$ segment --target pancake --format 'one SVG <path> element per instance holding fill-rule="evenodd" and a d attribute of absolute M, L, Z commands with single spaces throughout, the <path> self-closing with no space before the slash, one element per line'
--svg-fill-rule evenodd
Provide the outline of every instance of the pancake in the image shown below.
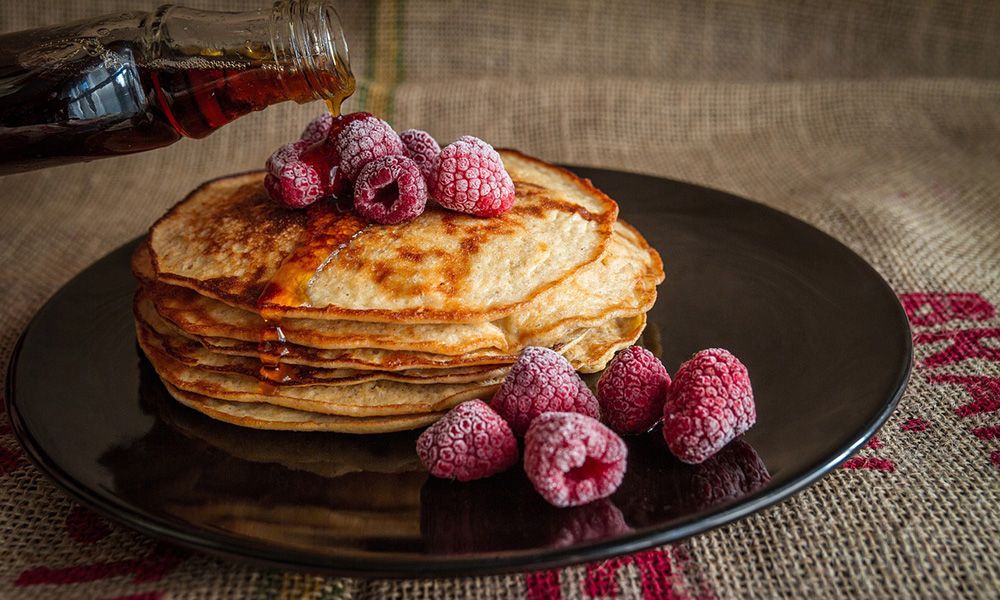
<path fill-rule="evenodd" d="M 455 357 L 423 353 L 398 352 L 375 349 L 333 350 L 323 350 L 287 344 L 283 348 L 284 353 L 281 358 L 282 363 L 323 368 L 350 368 L 392 371 L 420 369 L 451 369 L 466 366 L 511 365 L 517 358 L 518 352 L 508 354 L 483 351 Z M 207 348 L 215 352 L 237 356 L 260 357 L 257 344 L 218 338 L 200 338 L 200 342 Z M 571 347 L 586 343 L 589 332 L 623 319 L 631 324 L 634 315 L 610 320 L 592 327 L 581 328 L 567 334 L 564 342 L 553 344 L 550 348 L 565 355 Z M 576 369 L 595 367 L 593 362 L 576 362 L 571 361 Z M 592 352 L 579 352 L 575 355 L 580 360 L 594 356 Z"/>
<path fill-rule="evenodd" d="M 241 356 L 224 354 L 207 349 L 201 343 L 183 336 L 176 328 L 160 318 L 147 294 L 140 290 L 136 295 L 134 311 L 139 326 L 137 333 L 141 343 L 154 343 L 171 357 L 187 365 L 211 371 L 239 373 L 256 377 L 262 381 L 271 381 L 261 376 L 262 363 L 259 356 Z M 507 370 L 506 365 L 463 366 L 445 369 L 412 369 L 396 371 L 362 370 L 350 368 L 326 368 L 282 363 L 282 385 L 305 385 L 318 384 L 343 385 L 381 379 L 413 383 L 470 383 L 504 376 Z"/>
<path fill-rule="evenodd" d="M 502 151 L 503 162 L 515 182 L 517 198 L 511 210 L 495 218 L 483 219 L 432 208 L 408 223 L 386 226 L 365 226 L 348 214 L 339 216 L 324 204 L 304 211 L 287 211 L 268 199 L 262 185 L 263 171 L 222 178 L 206 183 L 178 204 L 152 227 L 148 243 L 157 281 L 178 285 L 247 310 L 267 313 L 268 318 L 300 317 L 398 323 L 481 323 L 505 317 L 601 256 L 610 240 L 618 206 L 592 185 L 569 172 L 513 151 Z M 281 283 L 263 302 L 258 304 L 267 285 Z"/>
<path fill-rule="evenodd" d="M 507 343 L 503 331 L 493 323 L 431 324 L 397 324 L 342 320 L 287 318 L 280 321 L 281 328 L 288 342 L 316 348 L 331 349 L 376 348 L 458 355 L 481 349 L 507 350 Z M 265 320 L 256 314 L 201 295 L 189 289 L 170 285 L 161 285 L 153 288 L 152 292 L 157 312 L 183 330 L 196 335 L 254 341 L 260 340 L 265 327 Z"/>
<path fill-rule="evenodd" d="M 465 400 L 489 397 L 502 378 L 469 384 L 437 384 L 417 385 L 383 380 L 347 385 L 265 386 L 255 377 L 234 373 L 221 373 L 183 364 L 170 356 L 152 339 L 139 337 L 139 344 L 161 379 L 179 389 L 215 399 L 249 403 L 265 403 L 308 412 L 354 417 L 395 416 L 444 411 Z"/>
<path fill-rule="evenodd" d="M 580 342 L 568 348 L 564 355 L 575 369 L 584 373 L 593 373 L 604 369 L 618 351 L 635 343 L 642 334 L 646 324 L 646 315 L 644 313 L 635 316 L 613 319 L 600 327 L 590 329 Z"/>
<path fill-rule="evenodd" d="M 296 344 L 326 349 L 377 348 L 457 355 L 480 349 L 506 349 L 506 339 L 502 330 L 492 323 L 444 324 L 415 324 L 383 323 L 343 320 L 289 318 L 281 320 L 281 326 L 287 340 Z M 132 271 L 147 288 L 159 314 L 187 333 L 200 336 L 222 337 L 255 342 L 260 340 L 266 325 L 264 320 L 259 314 L 239 308 L 200 294 L 191 289 L 156 282 L 147 244 L 140 244 L 132 258 Z"/>
<path fill-rule="evenodd" d="M 547 290 L 514 314 L 495 323 L 505 334 L 509 348 L 518 350 L 529 345 L 550 347 L 575 331 L 589 327 L 596 327 L 615 319 L 632 316 L 649 311 L 656 299 L 656 287 L 664 278 L 662 261 L 659 256 L 636 230 L 622 221 L 615 222 L 612 241 L 604 255 L 558 285 Z"/>
<path fill-rule="evenodd" d="M 348 416 L 381 416 L 444 411 L 465 400 L 491 397 L 502 377 L 469 384 L 437 384 L 417 385 L 383 380 L 349 385 L 314 385 L 288 386 L 277 384 L 264 386 L 257 378 L 249 375 L 212 371 L 185 364 L 171 357 L 155 338 L 143 337 L 140 332 L 139 344 L 162 380 L 182 390 L 217 399 L 235 402 L 267 403 L 303 411 Z M 645 325 L 645 314 L 634 317 L 615 320 L 603 327 L 589 331 L 582 341 L 569 349 L 575 355 L 568 358 L 586 363 L 580 370 L 591 372 L 602 369 L 616 350 L 635 342 Z"/>
<path fill-rule="evenodd" d="M 492 365 L 461 367 L 446 369 L 412 369 L 400 371 L 361 370 L 345 368 L 329 369 L 283 364 L 281 368 L 281 386 L 329 385 L 348 385 L 380 380 L 394 381 L 414 384 L 455 383 L 471 383 L 504 377 L 508 369 L 508 365 L 496 366 Z M 272 380 L 262 374 L 263 363 L 256 358 L 226 355 L 209 351 L 195 342 L 176 336 L 162 335 L 150 328 L 143 326 L 136 332 L 143 343 L 161 346 L 169 356 L 186 365 L 220 373 L 234 373 L 254 377 L 265 384 L 272 384 Z"/>
<path fill-rule="evenodd" d="M 237 425 L 257 429 L 296 431 L 320 431 L 359 434 L 386 433 L 413 429 L 429 425 L 443 416 L 444 412 L 434 412 L 422 414 L 362 418 L 313 413 L 262 403 L 228 402 L 181 390 L 165 382 L 168 392 L 182 404 L 215 419 Z"/>
<path fill-rule="evenodd" d="M 280 325 L 287 341 L 294 344 L 319 349 L 371 348 L 418 351 L 460 356 L 481 349 L 508 350 L 505 355 L 515 353 L 527 345 L 554 346 L 574 330 L 603 323 L 611 318 L 632 315 L 649 310 L 656 298 L 656 286 L 663 278 L 662 264 L 658 255 L 633 228 L 620 221 L 615 224 L 611 243 L 602 257 L 538 296 L 515 314 L 493 323 L 437 324 L 413 325 L 313 319 L 282 319 Z M 159 314 L 189 335 L 258 342 L 266 324 L 260 316 L 177 286 L 151 286 L 153 300 Z M 138 255 L 134 262 L 142 263 L 146 258 Z"/>

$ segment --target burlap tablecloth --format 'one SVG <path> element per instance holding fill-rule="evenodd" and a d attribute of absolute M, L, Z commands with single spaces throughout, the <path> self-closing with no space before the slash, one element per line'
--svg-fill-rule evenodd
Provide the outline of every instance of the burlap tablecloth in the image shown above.
<path fill-rule="evenodd" d="M 62 494 L 24 459 L 5 425 L 0 435 L 0 597 L 127 598 L 192 597 L 467 597 L 472 598 L 995 597 L 1000 583 L 1000 316 L 1000 2 L 915 2 L 564 2 L 426 3 L 389 0 L 341 7 L 362 87 L 349 108 L 378 112 L 400 128 L 422 127 L 444 141 L 466 132 L 552 160 L 656 174 L 727 190 L 786 211 L 833 235 L 867 258 L 901 295 L 914 327 L 916 360 L 909 390 L 883 430 L 858 456 L 808 490 L 775 508 L 686 542 L 606 562 L 546 572 L 466 579 L 391 581 L 327 578 L 255 568 L 179 551 L 97 518 Z M 320 106 L 282 105 L 240 120 L 202 141 L 184 141 L 162 151 L 0 179 L 0 357 L 5 365 L 17 336 L 43 300 L 89 263 L 138 234 L 189 189 L 207 178 L 260 166 L 273 147 L 293 137 Z M 151 8 L 151 1 L 46 1 L 0 3 L 0 29 L 13 30 L 129 8 Z M 188 1 L 209 8 L 244 8 L 247 2 Z"/>

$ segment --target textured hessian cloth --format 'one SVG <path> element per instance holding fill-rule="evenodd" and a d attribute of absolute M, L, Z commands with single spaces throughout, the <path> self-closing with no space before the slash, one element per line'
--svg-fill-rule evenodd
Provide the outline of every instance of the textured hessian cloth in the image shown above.
<path fill-rule="evenodd" d="M 400 128 L 422 127 L 444 142 L 466 132 L 555 161 L 649 173 L 718 188 L 774 206 L 826 231 L 868 259 L 902 298 L 914 329 L 916 358 L 911 383 L 895 414 L 866 448 L 815 486 L 770 510 L 683 543 L 601 563 L 536 573 L 449 580 L 356 580 L 287 573 L 190 555 L 101 520 L 73 503 L 28 463 L 5 426 L 0 436 L 0 597 L 112 598 L 205 597 L 653 598 L 896 597 L 935 598 L 994 597 L 1000 584 L 1000 141 L 1000 3 L 992 2 L 664 2 L 407 2 L 389 0 L 341 7 L 362 88 L 347 108 L 375 111 Z M 0 357 L 5 365 L 18 334 L 45 299 L 90 262 L 140 233 L 185 192 L 207 178 L 260 166 L 273 147 L 292 138 L 321 105 L 282 105 L 240 120 L 207 138 L 140 155 L 5 177 L 0 188 Z M 154 4 L 144 0 L 45 1 L 0 3 L 0 29 L 13 30 Z M 254 3 L 185 1 L 194 7 L 240 9 Z"/>

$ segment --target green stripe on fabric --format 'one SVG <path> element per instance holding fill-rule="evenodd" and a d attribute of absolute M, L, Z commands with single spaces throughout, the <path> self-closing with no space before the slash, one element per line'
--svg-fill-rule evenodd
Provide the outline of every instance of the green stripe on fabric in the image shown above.
<path fill-rule="evenodd" d="M 394 30 L 395 42 L 395 49 L 394 64 L 395 70 L 392 82 L 392 86 L 388 93 L 388 114 L 395 116 L 395 107 L 396 89 L 398 85 L 404 78 L 403 47 L 404 43 L 405 19 L 405 0 L 395 0 L 395 26 Z"/>
<path fill-rule="evenodd" d="M 403 75 L 403 32 L 405 25 L 405 0 L 378 0 L 370 13 L 370 31 L 368 71 L 365 81 L 359 83 L 358 89 L 359 103 L 363 109 L 391 121 L 395 115 L 395 90 Z"/>

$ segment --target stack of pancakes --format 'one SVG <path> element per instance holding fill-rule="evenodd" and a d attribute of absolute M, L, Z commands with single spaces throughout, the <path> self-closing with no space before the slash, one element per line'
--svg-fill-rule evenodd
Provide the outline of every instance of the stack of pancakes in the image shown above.
<path fill-rule="evenodd" d="M 133 257 L 133 270 L 141 283 L 134 303 L 139 344 L 171 394 L 182 403 L 214 418 L 254 428 L 372 433 L 416 428 L 431 423 L 456 403 L 473 398 L 488 399 L 524 346 L 545 346 L 560 352 L 582 373 L 601 370 L 615 353 L 639 338 L 663 275 L 661 259 L 636 230 L 617 219 L 617 204 L 592 185 L 566 171 L 513 151 L 500 151 L 518 196 L 510 212 L 486 220 L 431 207 L 415 220 L 397 225 L 366 225 L 346 209 L 326 201 L 303 211 L 290 211 L 273 204 L 262 186 L 263 172 L 231 176 L 209 182 L 193 192 L 156 223 Z"/>

